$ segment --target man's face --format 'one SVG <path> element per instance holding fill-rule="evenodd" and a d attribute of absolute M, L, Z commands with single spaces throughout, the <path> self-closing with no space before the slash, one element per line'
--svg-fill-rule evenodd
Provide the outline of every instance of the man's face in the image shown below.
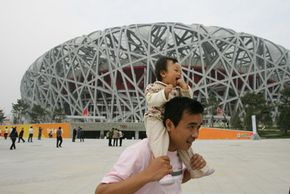
<path fill-rule="evenodd" d="M 176 127 L 168 118 L 166 121 L 166 125 L 170 138 L 169 152 L 170 151 L 174 151 L 178 149 L 184 150 L 188 150 L 191 146 L 193 142 L 198 137 L 199 133 L 199 129 L 202 123 L 202 114 L 189 114 L 188 112 L 184 112 L 180 121 L 178 125 Z"/>

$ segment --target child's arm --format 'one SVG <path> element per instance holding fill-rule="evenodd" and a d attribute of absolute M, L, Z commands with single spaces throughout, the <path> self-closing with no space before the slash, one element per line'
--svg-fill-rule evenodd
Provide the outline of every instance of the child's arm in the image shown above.
<path fill-rule="evenodd" d="M 169 85 L 170 90 L 169 88 L 167 92 L 165 88 L 164 89 L 158 90 L 154 87 L 154 84 L 151 84 L 146 88 L 145 93 L 145 98 L 148 105 L 148 106 L 155 107 L 159 107 L 164 105 L 168 100 L 168 95 L 172 89 L 172 85 L 171 88 Z"/>
<path fill-rule="evenodd" d="M 177 82 L 177 85 L 180 86 L 181 90 L 181 96 L 185 96 L 191 98 L 193 98 L 193 94 L 191 88 L 187 85 L 189 84 L 187 84 L 181 79 L 180 78 Z"/>

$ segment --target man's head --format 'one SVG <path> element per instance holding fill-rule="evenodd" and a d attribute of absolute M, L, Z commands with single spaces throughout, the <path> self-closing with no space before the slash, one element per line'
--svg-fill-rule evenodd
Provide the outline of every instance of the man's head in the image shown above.
<path fill-rule="evenodd" d="M 179 149 L 186 150 L 190 148 L 193 141 L 198 137 L 199 133 L 199 129 L 202 123 L 202 114 L 204 109 L 202 105 L 197 101 L 187 97 L 175 97 L 165 104 L 165 109 L 163 122 L 165 126 L 168 131 L 170 138 L 170 144 L 169 149 L 174 150 Z"/>
<path fill-rule="evenodd" d="M 177 59 L 169 57 L 163 56 L 162 56 L 157 60 L 155 68 L 155 73 L 157 80 L 163 82 L 167 84 L 171 84 L 174 86 L 176 86 L 177 82 L 177 80 L 181 78 L 181 68 L 180 64 L 176 63 L 178 62 Z"/>

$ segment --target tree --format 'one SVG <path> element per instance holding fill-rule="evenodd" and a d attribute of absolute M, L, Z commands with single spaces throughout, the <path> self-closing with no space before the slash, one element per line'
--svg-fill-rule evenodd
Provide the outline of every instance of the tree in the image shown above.
<path fill-rule="evenodd" d="M 251 117 L 252 115 L 256 115 L 256 120 L 258 125 L 261 124 L 265 125 L 268 124 L 268 125 L 272 123 L 271 110 L 272 107 L 269 105 L 261 93 L 255 94 L 257 93 L 248 93 L 240 99 L 242 100 L 242 101 L 245 107 L 244 126 L 247 129 L 251 129 L 252 127 Z M 258 131 L 258 126 L 257 128 Z"/>
<path fill-rule="evenodd" d="M 12 112 L 15 120 L 13 121 L 16 123 L 22 123 L 22 120 L 21 120 L 23 116 L 24 116 L 28 113 L 29 105 L 30 104 L 27 104 L 24 100 L 20 99 L 18 99 L 16 104 L 12 103 Z"/>
<path fill-rule="evenodd" d="M 40 123 L 45 121 L 45 117 L 46 117 L 48 113 L 49 112 L 45 110 L 47 109 L 41 107 L 40 105 L 33 105 L 33 106 L 30 112 L 29 113 L 30 116 L 33 123 Z"/>
<path fill-rule="evenodd" d="M 234 114 L 231 118 L 230 122 L 232 127 L 235 129 L 242 129 L 243 128 L 242 123 L 240 117 L 238 113 L 234 113 Z"/>
<path fill-rule="evenodd" d="M 207 104 L 205 105 L 208 110 L 208 114 L 211 115 L 211 127 L 214 127 L 214 115 L 216 115 L 216 111 L 219 104 L 219 102 L 217 98 L 215 97 L 217 96 L 211 95 L 210 95 L 207 101 Z"/>
<path fill-rule="evenodd" d="M 54 121 L 58 123 L 61 123 L 65 116 L 65 111 L 61 108 L 56 108 L 52 113 L 52 121 Z"/>
<path fill-rule="evenodd" d="M 281 132 L 285 133 L 286 135 L 290 127 L 290 88 L 285 88 L 285 89 L 281 91 L 281 95 L 280 102 L 279 107 L 278 105 L 279 115 L 277 121 L 277 123 L 280 128 Z"/>
<path fill-rule="evenodd" d="M 0 123 L 1 125 L 6 117 L 5 118 L 3 110 L 0 109 Z"/>

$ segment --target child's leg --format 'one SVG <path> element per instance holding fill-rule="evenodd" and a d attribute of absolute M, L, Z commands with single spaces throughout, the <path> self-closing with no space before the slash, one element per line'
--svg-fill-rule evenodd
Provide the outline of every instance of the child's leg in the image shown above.
<path fill-rule="evenodd" d="M 169 144 L 169 137 L 168 133 L 165 128 L 161 120 L 159 120 L 153 117 L 145 117 L 144 120 L 145 127 L 146 129 L 146 133 L 149 140 L 149 144 L 151 149 L 154 156 L 155 157 L 164 156 L 162 155 L 167 155 Z"/>
<path fill-rule="evenodd" d="M 190 164 L 190 160 L 193 155 L 193 151 L 190 147 L 187 151 L 183 150 L 178 150 L 179 155 L 181 159 L 190 173 L 191 174 L 191 178 L 199 178 L 205 176 L 212 175 L 210 174 L 214 173 L 214 169 L 209 168 L 209 166 L 207 165 L 201 169 L 199 170 L 194 170 L 192 169 Z"/>

